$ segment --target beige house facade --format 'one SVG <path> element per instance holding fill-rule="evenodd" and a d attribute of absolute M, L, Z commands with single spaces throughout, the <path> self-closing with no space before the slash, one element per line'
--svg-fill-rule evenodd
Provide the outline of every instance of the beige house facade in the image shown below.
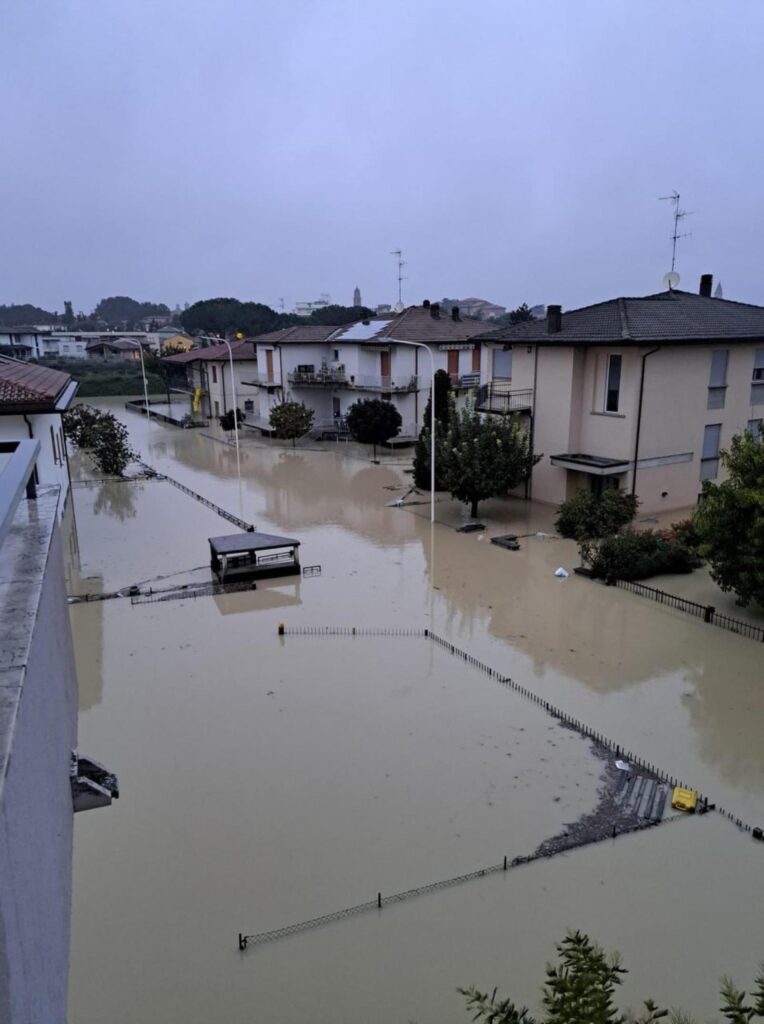
<path fill-rule="evenodd" d="M 534 470 L 530 493 L 535 500 L 558 505 L 582 487 L 596 492 L 611 485 L 638 494 L 642 514 L 670 511 L 696 505 L 704 479 L 721 479 L 724 472 L 718 455 L 736 433 L 749 429 L 759 435 L 764 417 L 764 308 L 711 297 L 711 276 L 703 276 L 700 294 L 672 291 L 646 297 L 617 299 L 562 314 L 559 306 L 550 306 L 546 320 L 524 323 L 482 336 L 482 379 L 477 406 L 488 413 L 520 412 L 533 434 L 534 450 L 544 456 Z"/>

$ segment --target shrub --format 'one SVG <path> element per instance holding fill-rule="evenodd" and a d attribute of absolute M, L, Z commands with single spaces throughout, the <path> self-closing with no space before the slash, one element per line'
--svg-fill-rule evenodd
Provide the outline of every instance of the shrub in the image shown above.
<path fill-rule="evenodd" d="M 129 437 L 127 428 L 110 413 L 102 414 L 93 430 L 92 451 L 93 457 L 100 470 L 107 475 L 123 476 L 126 466 L 140 455 L 129 446 Z"/>
<path fill-rule="evenodd" d="M 63 426 L 66 437 L 78 448 L 87 449 L 92 448 L 95 440 L 95 430 L 103 415 L 100 411 L 87 404 L 80 404 L 74 406 L 63 414 Z"/>
<path fill-rule="evenodd" d="M 314 410 L 307 408 L 303 402 L 283 402 L 271 408 L 269 421 L 276 438 L 286 440 L 291 440 L 293 448 L 297 439 L 304 436 L 311 429 L 314 418 Z"/>
<path fill-rule="evenodd" d="M 698 557 L 683 544 L 675 540 L 668 539 L 662 532 L 650 530 L 639 532 L 630 530 L 623 533 L 609 536 L 597 541 L 587 541 L 581 544 L 582 560 L 588 564 L 594 577 L 609 580 L 640 580 L 663 573 L 689 573 L 701 563 Z"/>
<path fill-rule="evenodd" d="M 234 410 L 232 409 L 227 411 L 219 417 L 219 423 L 222 429 L 229 433 L 234 432 L 235 426 L 242 423 L 246 418 L 244 413 L 240 410 L 236 408 L 235 419 L 234 421 Z"/>
<path fill-rule="evenodd" d="M 560 505 L 558 509 L 555 524 L 562 536 L 580 540 L 606 537 L 617 532 L 633 520 L 639 503 L 635 495 L 615 488 L 607 488 L 598 497 L 585 490 L 580 490 L 570 499 Z"/>

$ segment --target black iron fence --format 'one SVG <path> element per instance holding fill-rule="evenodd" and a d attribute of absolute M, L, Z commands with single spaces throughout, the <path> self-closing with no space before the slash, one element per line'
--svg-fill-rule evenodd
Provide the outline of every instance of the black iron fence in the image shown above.
<path fill-rule="evenodd" d="M 652 599 L 658 603 L 697 617 L 705 622 L 744 636 L 757 641 L 764 642 L 764 628 L 732 617 L 719 612 L 711 605 L 705 605 L 658 589 L 636 581 L 617 580 L 614 585 L 631 592 Z"/>

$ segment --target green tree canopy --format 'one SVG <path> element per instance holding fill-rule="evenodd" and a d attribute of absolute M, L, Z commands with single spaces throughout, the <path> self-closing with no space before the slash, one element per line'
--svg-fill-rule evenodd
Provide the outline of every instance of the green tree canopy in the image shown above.
<path fill-rule="evenodd" d="M 282 402 L 271 409 L 269 421 L 276 437 L 280 439 L 291 440 L 293 448 L 297 439 L 304 436 L 311 428 L 314 418 L 314 410 L 307 408 L 304 403 L 292 402 Z"/>
<path fill-rule="evenodd" d="M 308 318 L 299 317 L 294 319 L 296 323 L 305 323 L 323 325 L 343 325 L 370 318 L 374 315 L 373 311 L 363 306 L 351 306 L 347 307 L 335 304 L 313 310 Z"/>
<path fill-rule="evenodd" d="M 634 519 L 639 503 L 636 496 L 616 488 L 607 488 L 598 496 L 583 487 L 558 507 L 555 522 L 556 527 L 563 537 L 573 538 L 580 541 L 602 538 L 615 534 Z"/>
<path fill-rule="evenodd" d="M 652 1024 L 664 1018 L 672 1024 L 690 1024 L 690 1018 L 680 1012 L 660 1009 L 651 999 L 644 1000 L 642 1012 L 636 1015 L 618 1009 L 614 1001 L 615 992 L 627 972 L 618 953 L 608 956 L 586 935 L 577 931 L 568 934 L 556 947 L 558 964 L 546 967 L 546 982 L 542 989 L 543 1018 L 535 1018 L 526 1007 L 518 1007 L 511 999 L 498 998 L 496 988 L 490 994 L 473 987 L 457 990 L 464 996 L 473 1021 L 483 1021 L 487 1024 L 624 1024 L 628 1021 L 634 1024 Z M 756 977 L 752 1000 L 747 1000 L 745 992 L 738 990 L 729 978 L 722 978 L 720 988 L 722 1000 L 721 1012 L 729 1024 L 752 1024 L 755 1019 L 764 1019 L 764 966 Z"/>
<path fill-rule="evenodd" d="M 376 446 L 399 434 L 402 421 L 397 408 L 390 402 L 378 399 L 358 400 L 348 409 L 346 419 L 349 432 L 355 441 L 373 446 L 373 456 L 376 460 Z"/>
<path fill-rule="evenodd" d="M 111 325 L 119 327 L 124 323 L 131 327 L 143 319 L 152 316 L 166 316 L 170 315 L 170 309 L 163 303 L 140 302 L 126 296 L 115 296 L 101 299 L 93 311 L 93 318 L 102 320 Z"/>
<path fill-rule="evenodd" d="M 48 311 L 30 304 L 10 304 L 8 305 L 0 305 L 0 324 L 9 327 L 20 325 L 41 324 L 54 324 L 57 319 L 56 313 Z"/>
<path fill-rule="evenodd" d="M 439 449 L 448 429 L 451 391 L 451 377 L 445 370 L 439 369 L 435 375 L 436 461 L 436 490 L 445 490 L 445 483 L 438 456 Z M 431 481 L 430 462 L 431 397 L 430 396 L 425 407 L 423 425 L 418 437 L 414 452 L 413 475 L 415 487 L 429 490 Z"/>
<path fill-rule="evenodd" d="M 269 332 L 292 324 L 295 320 L 292 316 L 278 313 L 266 305 L 254 302 L 242 302 L 238 299 L 221 297 L 196 302 L 181 313 L 179 318 L 182 325 L 188 332 L 199 332 L 227 336 L 239 331 L 251 336 Z"/>
<path fill-rule="evenodd" d="M 533 466 L 542 458 L 532 454 L 529 434 L 516 417 L 484 417 L 470 404 L 458 412 L 452 400 L 449 428 L 442 449 L 445 485 L 455 499 L 470 504 L 471 516 L 476 518 L 479 502 L 495 496 L 505 495 L 529 477 Z"/>
<path fill-rule="evenodd" d="M 764 608 L 764 437 L 755 438 L 749 431 L 733 436 L 729 450 L 721 451 L 721 460 L 728 473 L 728 479 L 720 484 L 704 481 L 701 501 L 693 516 L 693 523 L 700 539 L 699 552 L 708 562 L 711 576 L 723 591 L 734 591 L 740 605 L 747 606 L 753 602 Z"/>

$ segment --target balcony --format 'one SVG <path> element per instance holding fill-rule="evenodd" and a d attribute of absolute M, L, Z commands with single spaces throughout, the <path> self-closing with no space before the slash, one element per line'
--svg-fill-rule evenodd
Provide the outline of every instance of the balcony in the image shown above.
<path fill-rule="evenodd" d="M 476 405 L 477 411 L 505 414 L 520 412 L 533 413 L 533 389 L 512 390 L 511 381 L 507 380 L 495 380 L 478 387 Z"/>
<path fill-rule="evenodd" d="M 352 378 L 347 377 L 344 370 L 325 368 L 317 370 L 296 370 L 288 373 L 288 383 L 296 387 L 329 387 L 334 388 L 351 386 Z"/>
<path fill-rule="evenodd" d="M 471 390 L 479 387 L 480 383 L 480 371 L 461 374 L 450 374 L 452 388 L 456 390 Z"/>
<path fill-rule="evenodd" d="M 385 393 L 409 393 L 419 391 L 422 387 L 421 378 L 413 375 L 409 376 L 404 375 L 397 378 L 390 376 L 361 375 L 349 378 L 349 386 L 359 390 L 377 391 Z M 429 378 L 428 378 L 425 386 L 429 385 Z"/>
<path fill-rule="evenodd" d="M 249 379 L 240 381 L 243 386 L 275 388 L 280 387 L 280 383 L 266 373 L 253 373 Z"/>

